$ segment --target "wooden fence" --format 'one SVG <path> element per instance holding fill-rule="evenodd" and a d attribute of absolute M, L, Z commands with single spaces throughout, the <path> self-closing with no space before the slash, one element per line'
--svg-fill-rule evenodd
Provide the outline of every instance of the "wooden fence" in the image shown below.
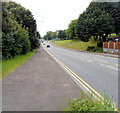
<path fill-rule="evenodd" d="M 115 53 L 119 53 L 120 51 L 120 42 L 115 42 L 112 41 L 108 42 L 104 42 L 103 45 L 103 50 L 104 52 Z"/>

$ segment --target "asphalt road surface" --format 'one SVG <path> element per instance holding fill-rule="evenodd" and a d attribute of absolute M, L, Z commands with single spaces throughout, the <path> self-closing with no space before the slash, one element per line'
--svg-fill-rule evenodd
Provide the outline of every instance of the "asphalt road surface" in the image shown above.
<path fill-rule="evenodd" d="M 97 55 L 89 53 L 80 52 L 66 49 L 58 47 L 55 46 L 51 44 L 51 47 L 46 49 L 50 52 L 50 53 L 54 55 L 57 59 L 61 61 L 84 80 L 92 87 L 98 92 L 103 95 L 109 95 L 113 102 L 115 102 L 117 106 L 118 104 L 118 70 L 119 72 L 118 68 L 119 64 L 118 63 L 118 59 L 116 58 L 108 57 L 100 55 Z M 50 42 L 45 42 L 47 43 L 43 46 L 46 48 L 46 45 Z"/>

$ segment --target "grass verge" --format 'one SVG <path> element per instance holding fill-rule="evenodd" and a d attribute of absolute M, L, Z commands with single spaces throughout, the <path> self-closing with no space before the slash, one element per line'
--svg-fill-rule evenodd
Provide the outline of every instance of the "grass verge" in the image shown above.
<path fill-rule="evenodd" d="M 72 49 L 79 50 L 87 51 L 87 49 L 90 45 L 91 46 L 97 47 L 97 45 L 99 42 L 100 41 L 95 41 L 92 39 L 88 42 L 83 42 L 79 40 L 70 40 L 56 41 L 51 41 L 52 43 L 58 46 Z"/>
<path fill-rule="evenodd" d="M 92 94 L 91 94 L 88 96 L 87 96 L 83 93 L 82 92 L 81 97 L 80 99 L 76 99 L 72 100 L 68 103 L 68 107 L 64 109 L 66 110 L 64 111 L 69 111 L 71 113 L 80 113 L 84 111 L 85 111 L 85 113 L 91 112 L 94 111 L 108 111 L 108 113 L 111 111 L 115 111 L 115 108 L 113 104 L 111 103 L 109 98 L 105 97 L 104 101 L 99 100 L 94 98 Z"/>
<path fill-rule="evenodd" d="M 24 55 L 19 55 L 13 58 L 8 60 L 4 60 L 0 63 L 0 67 L 2 67 L 2 69 L 0 68 L 1 69 L 0 78 L 3 78 L 7 75 L 12 72 L 23 64 L 35 54 L 35 51 L 31 51 L 33 52 L 30 52 Z"/>

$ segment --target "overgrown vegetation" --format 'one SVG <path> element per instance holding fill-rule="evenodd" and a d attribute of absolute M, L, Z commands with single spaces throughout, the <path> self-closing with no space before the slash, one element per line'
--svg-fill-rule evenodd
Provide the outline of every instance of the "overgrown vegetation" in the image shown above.
<path fill-rule="evenodd" d="M 40 38 L 40 35 L 38 31 L 37 33 L 36 26 L 36 21 L 33 16 L 31 12 L 27 9 L 26 9 L 19 4 L 18 4 L 14 2 L 3 2 L 2 5 L 3 12 L 2 15 L 2 53 L 3 59 L 9 59 L 16 56 L 20 54 L 25 54 L 29 52 L 40 46 L 39 45 L 38 38 Z"/>
<path fill-rule="evenodd" d="M 10 73 L 13 72 L 13 71 L 24 63 L 34 55 L 35 51 L 31 51 L 33 52 L 30 52 L 24 55 L 20 55 L 16 56 L 15 57 L 8 60 L 4 60 L 0 63 L 0 67 L 2 63 L 2 73 L 0 73 L 0 78 L 3 78 Z"/>
<path fill-rule="evenodd" d="M 113 111 L 115 111 L 115 107 L 114 106 L 111 102 L 109 98 L 105 98 L 104 101 L 99 100 L 94 98 L 95 97 L 91 94 L 88 96 L 83 93 L 82 94 L 80 99 L 75 99 L 68 102 L 68 107 L 64 109 L 66 110 L 64 111 L 69 111 L 71 113 L 79 113 L 83 112 L 87 113 L 85 111 L 91 112 L 94 111 L 110 111 L 108 112 Z"/>

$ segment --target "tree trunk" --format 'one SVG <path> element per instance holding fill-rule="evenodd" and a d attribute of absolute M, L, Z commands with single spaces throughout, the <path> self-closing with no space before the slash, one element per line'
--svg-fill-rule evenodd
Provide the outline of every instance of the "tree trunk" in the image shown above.
<path fill-rule="evenodd" d="M 105 37 L 103 34 L 102 39 L 104 43 L 106 40 L 106 36 L 107 38 L 108 34 L 105 34 Z"/>
<path fill-rule="evenodd" d="M 95 42 L 98 38 L 98 36 L 94 36 L 94 40 Z"/>

